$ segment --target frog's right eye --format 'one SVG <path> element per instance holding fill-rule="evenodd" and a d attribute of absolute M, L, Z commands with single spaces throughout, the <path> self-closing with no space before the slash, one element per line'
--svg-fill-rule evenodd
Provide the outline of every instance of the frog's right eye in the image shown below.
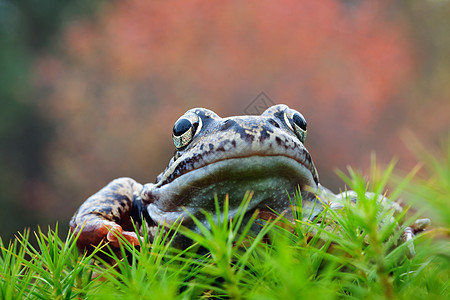
<path fill-rule="evenodd" d="M 307 124 L 305 119 L 302 114 L 292 109 L 286 109 L 284 112 L 284 120 L 287 126 L 295 133 L 302 143 L 304 143 L 306 138 L 307 132 Z"/>
<path fill-rule="evenodd" d="M 179 150 L 187 146 L 192 140 L 196 132 L 200 130 L 201 126 L 201 118 L 196 114 L 191 112 L 184 115 L 177 120 L 174 125 L 172 134 L 173 140 L 175 147 Z"/>

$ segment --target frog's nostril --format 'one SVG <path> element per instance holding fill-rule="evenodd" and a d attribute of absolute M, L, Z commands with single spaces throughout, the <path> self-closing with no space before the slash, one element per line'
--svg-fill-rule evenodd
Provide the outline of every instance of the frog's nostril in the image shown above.
<path fill-rule="evenodd" d="M 280 126 L 275 120 L 271 118 L 272 119 L 270 119 L 267 121 L 275 127 L 278 128 L 280 128 Z"/>

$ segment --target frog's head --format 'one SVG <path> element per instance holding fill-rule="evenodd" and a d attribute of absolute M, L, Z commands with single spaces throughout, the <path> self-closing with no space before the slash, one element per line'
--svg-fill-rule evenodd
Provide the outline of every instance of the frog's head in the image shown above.
<path fill-rule="evenodd" d="M 289 196 L 293 199 L 295 191 L 300 188 L 303 200 L 313 200 L 315 196 L 310 192 L 318 187 L 318 175 L 309 153 L 304 145 L 306 134 L 306 120 L 301 114 L 285 105 L 276 105 L 269 108 L 260 115 L 227 117 L 223 119 L 213 112 L 203 108 L 196 108 L 188 111 L 176 121 L 173 130 L 173 139 L 176 151 L 166 170 L 159 175 L 155 184 L 145 185 L 143 199 L 147 206 L 150 217 L 156 221 L 170 224 L 180 217 L 184 218 L 184 224 L 189 224 L 190 219 L 185 210 L 202 219 L 201 210 L 215 212 L 214 197 L 216 195 L 221 202 L 228 193 L 230 204 L 230 215 L 233 216 L 242 200 L 246 191 L 254 191 L 248 210 L 271 208 L 277 212 L 289 211 L 291 207 Z"/>

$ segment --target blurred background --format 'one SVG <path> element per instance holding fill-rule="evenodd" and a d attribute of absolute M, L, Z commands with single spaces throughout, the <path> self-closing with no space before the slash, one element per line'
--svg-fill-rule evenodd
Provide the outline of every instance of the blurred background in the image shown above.
<path fill-rule="evenodd" d="M 116 177 L 129 176 L 143 183 L 152 182 L 165 167 L 174 150 L 171 137 L 172 123 L 189 108 L 206 106 L 222 116 L 238 115 L 257 110 L 266 103 L 284 103 L 302 112 L 308 122 L 308 137 L 306 145 L 312 155 L 324 185 L 336 191 L 344 185 L 335 174 L 336 168 L 343 170 L 349 165 L 363 171 L 368 169 L 372 150 L 380 163 L 387 163 L 394 157 L 398 158 L 398 168 L 409 170 L 417 163 L 401 138 L 410 130 L 429 148 L 435 148 L 450 131 L 450 2 L 445 0 L 411 1 L 306 0 L 278 1 L 193 1 L 173 2 L 128 0 L 116 1 L 0 0 L 0 236 L 6 240 L 24 228 L 59 224 L 65 231 L 72 214 L 85 199 Z"/>

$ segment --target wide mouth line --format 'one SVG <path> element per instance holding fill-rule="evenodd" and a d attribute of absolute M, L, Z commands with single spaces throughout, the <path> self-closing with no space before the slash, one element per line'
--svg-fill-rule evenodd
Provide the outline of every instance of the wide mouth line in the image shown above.
<path fill-rule="evenodd" d="M 218 159 L 208 163 L 205 163 L 195 168 L 187 170 L 176 176 L 169 175 L 163 182 L 161 182 L 159 186 L 162 186 L 172 182 L 177 179 L 196 171 L 200 171 L 203 169 L 213 165 L 218 164 L 225 161 L 240 160 L 244 160 L 254 158 L 277 158 L 275 157 L 286 158 L 292 160 L 306 168 L 310 173 L 314 181 L 318 184 L 318 179 L 314 171 L 312 166 L 303 161 L 301 161 L 296 158 L 287 155 L 279 154 L 271 154 L 263 155 L 253 154 L 251 155 L 240 156 L 230 157 L 225 157 L 221 159 Z"/>

